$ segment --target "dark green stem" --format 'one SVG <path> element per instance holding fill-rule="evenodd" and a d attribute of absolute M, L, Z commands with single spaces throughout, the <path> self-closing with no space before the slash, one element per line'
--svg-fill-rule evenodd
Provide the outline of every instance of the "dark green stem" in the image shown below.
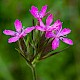
<path fill-rule="evenodd" d="M 64 51 L 70 47 L 70 46 L 67 47 L 57 52 L 55 52 L 51 54 L 50 54 L 47 56 L 42 57 L 40 60 L 42 60 L 50 57 L 54 55 Z"/>

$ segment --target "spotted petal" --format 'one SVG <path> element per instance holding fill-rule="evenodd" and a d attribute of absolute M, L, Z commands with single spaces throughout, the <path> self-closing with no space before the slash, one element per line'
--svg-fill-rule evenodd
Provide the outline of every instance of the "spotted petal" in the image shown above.
<path fill-rule="evenodd" d="M 22 26 L 21 20 L 20 22 L 17 18 L 17 20 L 15 20 L 14 24 L 17 32 L 21 32 Z"/>
<path fill-rule="evenodd" d="M 14 36 L 15 34 L 15 32 L 11 30 L 4 30 L 3 32 L 4 34 Z"/>
<path fill-rule="evenodd" d="M 73 41 L 72 40 L 67 38 L 63 38 L 62 41 L 70 45 L 73 45 Z"/>
<path fill-rule="evenodd" d="M 73 45 L 73 41 L 72 40 L 67 38 L 63 38 L 62 41 L 66 43 L 66 44 Z"/>

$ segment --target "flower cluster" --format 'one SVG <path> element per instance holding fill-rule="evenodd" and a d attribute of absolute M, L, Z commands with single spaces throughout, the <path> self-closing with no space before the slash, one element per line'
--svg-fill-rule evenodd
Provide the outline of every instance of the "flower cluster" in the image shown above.
<path fill-rule="evenodd" d="M 62 22 L 59 20 L 57 20 L 52 24 L 54 16 L 53 18 L 53 14 L 49 13 L 51 12 L 46 12 L 47 8 L 47 5 L 45 5 L 45 7 L 44 5 L 40 11 L 39 11 L 37 7 L 33 6 L 32 6 L 30 11 L 29 9 L 30 13 L 34 16 L 33 17 L 37 19 L 37 23 L 38 24 L 34 25 L 34 19 L 33 22 L 33 26 L 29 27 L 28 27 L 24 29 L 20 20 L 16 19 L 14 23 L 14 24 L 16 31 L 8 30 L 4 30 L 3 33 L 7 35 L 9 35 L 12 37 L 8 39 L 8 43 L 10 43 L 18 41 L 18 49 L 16 49 L 26 61 L 28 65 L 31 69 L 33 73 L 33 76 L 34 80 L 36 80 L 35 69 L 36 63 L 40 61 L 41 60 L 45 59 L 53 55 L 61 52 L 67 48 L 64 49 L 53 53 L 54 50 L 58 48 L 60 44 L 60 40 L 70 45 L 73 45 L 73 41 L 72 40 L 67 38 L 67 34 L 68 34 L 72 31 L 68 28 L 66 28 L 62 29 Z M 44 25 L 43 18 L 46 16 L 47 17 L 46 22 Z M 26 39 L 24 38 L 26 35 Z"/>
<path fill-rule="evenodd" d="M 36 18 L 39 24 L 36 25 L 31 27 L 27 27 L 26 29 L 23 29 L 21 21 L 17 20 L 19 19 L 15 20 L 14 24 L 16 31 L 17 32 L 10 30 L 4 30 L 3 32 L 4 34 L 12 36 L 8 41 L 10 43 L 15 42 L 24 37 L 33 30 L 38 30 L 44 33 L 45 33 L 45 38 L 48 39 L 53 39 L 52 44 L 52 49 L 54 50 L 58 48 L 59 46 L 60 40 L 61 40 L 66 43 L 70 45 L 73 45 L 73 41 L 72 40 L 67 38 L 67 34 L 68 34 L 72 31 L 68 28 L 66 28 L 62 29 L 62 22 L 60 20 L 56 20 L 53 24 L 51 24 L 53 21 L 53 14 L 49 13 L 51 12 L 46 12 L 47 8 L 47 5 L 45 5 L 45 7 L 44 5 L 40 11 L 39 11 L 37 7 L 33 6 L 32 6 L 30 11 L 29 9 L 30 13 L 35 17 L 33 18 Z M 48 16 L 46 20 L 46 24 L 44 24 L 42 20 L 45 16 Z"/>

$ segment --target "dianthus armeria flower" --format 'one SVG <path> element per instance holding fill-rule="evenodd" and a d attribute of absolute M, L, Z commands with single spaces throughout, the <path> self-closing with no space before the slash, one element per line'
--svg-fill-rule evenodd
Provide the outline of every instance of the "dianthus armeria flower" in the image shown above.
<path fill-rule="evenodd" d="M 15 20 L 14 24 L 16 31 L 17 32 L 10 30 L 4 30 L 3 32 L 4 34 L 12 36 L 12 37 L 8 39 L 9 44 L 10 43 L 15 42 L 21 38 L 22 38 L 32 31 L 32 30 L 36 28 L 33 26 L 34 27 L 29 27 L 25 29 L 23 29 L 21 21 L 20 22 L 17 18 L 17 20 Z"/>
<path fill-rule="evenodd" d="M 46 14 L 47 6 L 48 5 L 43 6 L 40 12 L 37 7 L 33 6 L 31 8 L 30 12 L 33 16 L 39 20 L 40 19 L 41 19 L 48 14 L 50 13 L 48 11 Z"/>
<path fill-rule="evenodd" d="M 53 15 L 51 14 L 47 17 L 46 21 L 46 25 L 43 25 L 45 24 L 41 21 L 43 20 L 40 20 L 40 26 L 37 25 L 36 28 L 38 30 L 47 32 L 50 31 L 54 30 L 58 30 L 61 26 L 59 26 L 63 23 L 59 20 L 57 20 L 54 22 L 55 23 L 51 25 L 51 24 L 53 20 Z"/>
<path fill-rule="evenodd" d="M 61 39 L 64 42 L 70 45 L 73 45 L 73 41 L 71 39 L 66 38 L 68 33 L 69 34 L 71 31 L 69 28 L 64 28 L 63 30 L 62 27 L 61 28 L 59 31 L 56 30 L 56 31 L 49 32 L 46 35 L 48 38 L 53 38 L 53 41 L 52 41 L 52 48 L 54 50 L 59 47 L 59 44 Z M 62 26 L 62 25 L 61 25 Z"/>

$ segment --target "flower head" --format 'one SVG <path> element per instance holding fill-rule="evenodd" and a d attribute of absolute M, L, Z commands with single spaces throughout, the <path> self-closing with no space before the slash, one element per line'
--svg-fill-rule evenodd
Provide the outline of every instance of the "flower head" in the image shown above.
<path fill-rule="evenodd" d="M 59 20 L 55 21 L 54 24 L 51 25 L 51 24 L 53 20 L 53 15 L 51 14 L 47 17 L 46 21 L 46 25 L 43 25 L 45 24 L 41 21 L 43 20 L 39 20 L 40 24 L 40 26 L 36 26 L 36 29 L 41 31 L 45 31 L 46 32 L 59 29 L 61 26 L 59 26 L 63 23 Z"/>
<path fill-rule="evenodd" d="M 48 13 L 50 12 L 46 13 L 47 7 L 47 5 L 43 6 L 40 12 L 37 7 L 33 6 L 31 8 L 30 12 L 33 16 L 39 20 L 40 19 L 41 19 L 48 14 L 50 14 Z"/>
<path fill-rule="evenodd" d="M 12 36 L 12 37 L 8 39 L 9 44 L 10 43 L 15 42 L 18 40 L 20 39 L 18 38 L 22 38 L 32 31 L 35 27 L 29 27 L 25 29 L 22 28 L 22 24 L 20 20 L 19 22 L 18 18 L 17 20 L 15 20 L 14 24 L 16 31 L 17 32 L 10 30 L 4 30 L 3 32 L 4 34 Z"/>
<path fill-rule="evenodd" d="M 60 40 L 61 40 L 66 43 L 70 45 L 73 45 L 73 41 L 71 39 L 65 38 L 67 37 L 67 33 L 68 34 L 72 31 L 68 28 L 66 28 L 62 29 L 62 24 L 61 27 L 57 32 L 57 30 L 53 32 L 52 30 L 52 32 L 48 32 L 46 33 L 46 37 L 51 38 L 53 38 L 54 39 L 52 43 L 52 49 L 55 50 L 58 46 L 59 48 L 59 44 Z"/>

